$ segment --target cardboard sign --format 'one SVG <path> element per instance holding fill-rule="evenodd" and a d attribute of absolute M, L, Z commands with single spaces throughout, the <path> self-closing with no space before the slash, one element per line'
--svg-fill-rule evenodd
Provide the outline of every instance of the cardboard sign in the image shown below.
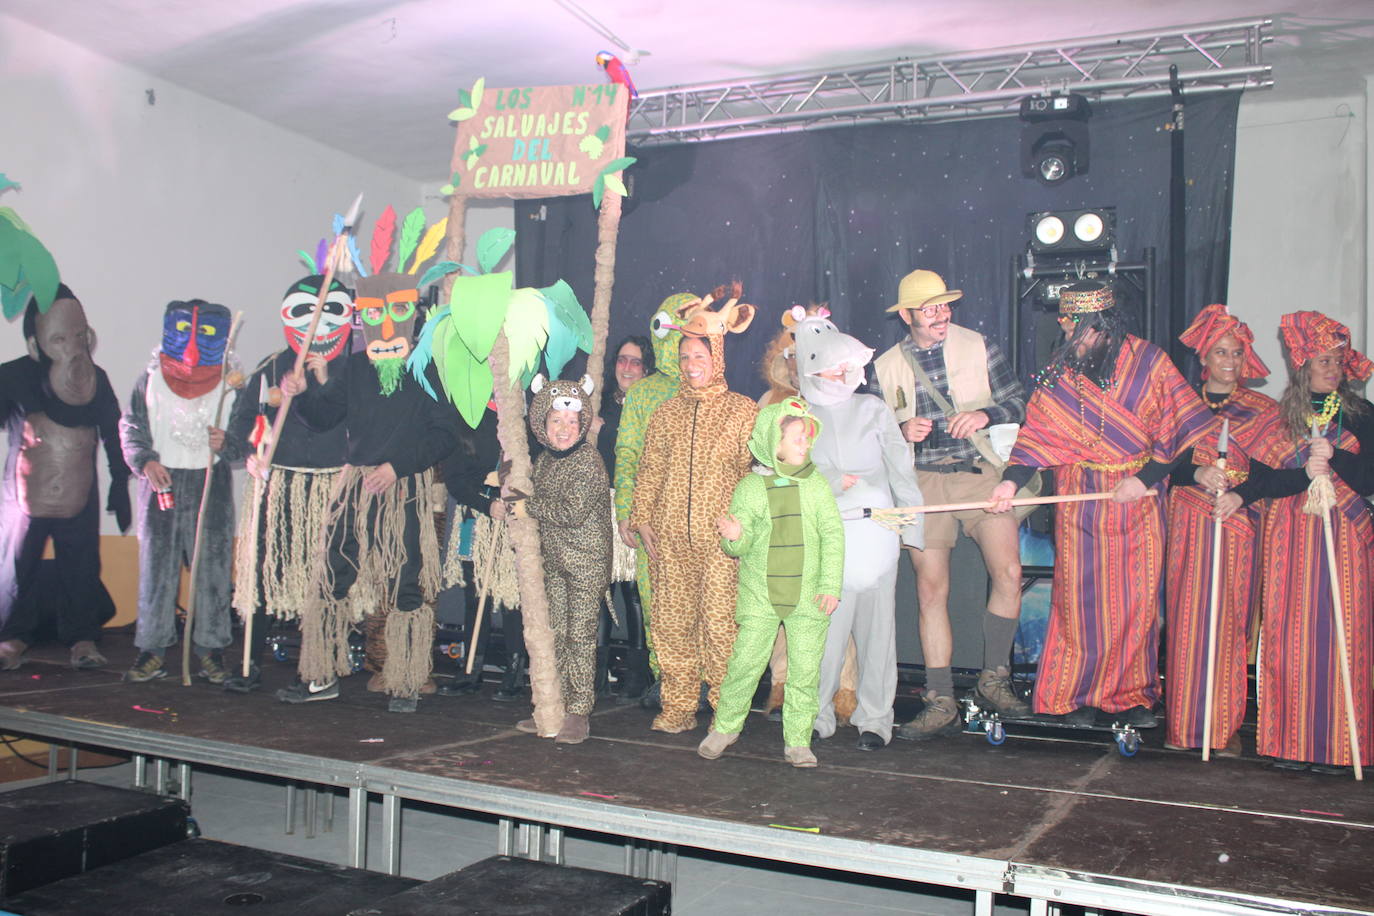
<path fill-rule="evenodd" d="M 477 107 L 459 121 L 452 167 L 451 192 L 469 197 L 536 198 L 590 193 L 603 171 L 614 176 L 624 165 L 617 163 L 624 155 L 628 93 L 623 86 L 608 83 L 590 86 L 523 87 L 481 90 Z"/>

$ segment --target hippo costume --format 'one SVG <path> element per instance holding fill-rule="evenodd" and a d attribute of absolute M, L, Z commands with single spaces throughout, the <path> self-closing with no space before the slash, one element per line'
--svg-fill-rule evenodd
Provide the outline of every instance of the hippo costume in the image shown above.
<path fill-rule="evenodd" d="M 801 390 L 822 427 L 812 450 L 812 460 L 831 485 L 841 511 L 865 507 L 880 508 L 923 503 L 913 468 L 912 446 L 904 440 L 891 411 L 879 397 L 854 393 L 863 379 L 863 368 L 871 359 L 874 351 L 840 330 L 824 316 L 808 316 L 795 325 L 798 377 Z M 895 641 L 895 591 L 900 543 L 917 549 L 924 546 L 920 520 L 904 528 L 900 536 L 867 518 L 844 521 L 846 537 L 844 581 L 839 607 L 832 617 L 821 669 L 819 692 L 822 704 L 814 726 L 823 738 L 834 734 L 836 725 L 833 697 L 838 686 L 847 642 L 852 634 L 858 652 L 857 706 L 849 721 L 860 731 L 860 747 L 872 749 L 891 740 L 894 719 L 893 706 L 897 677 Z M 842 368 L 844 381 L 823 379 L 817 373 Z M 846 488 L 843 481 L 847 474 L 859 479 Z"/>

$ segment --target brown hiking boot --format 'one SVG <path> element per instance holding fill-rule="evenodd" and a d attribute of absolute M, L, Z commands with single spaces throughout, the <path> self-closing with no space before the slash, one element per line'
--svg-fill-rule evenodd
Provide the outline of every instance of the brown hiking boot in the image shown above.
<path fill-rule="evenodd" d="M 699 745 L 697 751 L 698 755 L 705 759 L 711 760 L 718 759 L 730 745 L 734 743 L 739 737 L 738 733 L 730 734 L 720 733 L 711 728 L 706 737 Z"/>
<path fill-rule="evenodd" d="M 975 692 L 976 699 L 1001 715 L 1017 717 L 1023 717 L 1029 715 L 1031 711 L 1030 706 L 1015 693 L 1011 683 L 1009 669 L 1005 666 L 1000 666 L 994 669 L 984 669 L 980 672 Z"/>
<path fill-rule="evenodd" d="M 952 696 L 937 695 L 927 701 L 925 708 L 913 719 L 896 730 L 896 737 L 908 740 L 922 740 L 947 732 L 958 730 L 959 726 L 958 704 Z"/>
<path fill-rule="evenodd" d="M 588 715 L 572 714 L 565 714 L 560 730 L 555 738 L 555 743 L 566 744 L 580 744 L 589 737 L 589 719 Z"/>

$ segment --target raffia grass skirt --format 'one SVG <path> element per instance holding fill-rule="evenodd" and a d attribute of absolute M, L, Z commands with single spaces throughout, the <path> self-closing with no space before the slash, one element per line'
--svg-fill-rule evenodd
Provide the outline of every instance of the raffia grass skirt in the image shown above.
<path fill-rule="evenodd" d="M 271 615 L 286 621 L 298 618 L 306 602 L 314 561 L 327 518 L 331 499 L 340 468 L 315 469 L 274 466 L 267 482 L 248 474 L 235 548 L 233 608 L 245 617 L 262 608 Z"/>

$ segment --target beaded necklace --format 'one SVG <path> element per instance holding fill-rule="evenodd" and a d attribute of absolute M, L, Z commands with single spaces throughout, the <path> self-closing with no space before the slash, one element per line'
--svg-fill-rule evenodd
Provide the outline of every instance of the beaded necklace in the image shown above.
<path fill-rule="evenodd" d="M 1234 399 L 1240 390 L 1241 386 L 1237 385 L 1223 398 L 1219 401 L 1215 401 L 1211 399 L 1212 392 L 1208 392 L 1204 386 L 1203 391 L 1205 403 L 1217 414 L 1228 404 Z"/>
<path fill-rule="evenodd" d="M 1105 403 L 1107 393 L 1106 389 L 1102 389 L 1102 393 L 1099 402 L 1099 420 L 1097 436 L 1093 441 L 1089 442 L 1076 436 L 1083 445 L 1091 449 L 1099 445 L 1105 436 L 1105 428 L 1106 416 Z M 1081 426 L 1087 427 L 1085 412 L 1084 383 L 1083 373 L 1075 371 L 1075 386 L 1078 402 Z"/>
<path fill-rule="evenodd" d="M 1309 428 L 1315 423 L 1318 427 L 1323 428 L 1329 425 L 1331 421 L 1337 417 L 1341 407 L 1341 400 L 1338 392 L 1333 391 L 1325 395 L 1320 412 L 1310 413 L 1306 416 L 1306 421 Z"/>

